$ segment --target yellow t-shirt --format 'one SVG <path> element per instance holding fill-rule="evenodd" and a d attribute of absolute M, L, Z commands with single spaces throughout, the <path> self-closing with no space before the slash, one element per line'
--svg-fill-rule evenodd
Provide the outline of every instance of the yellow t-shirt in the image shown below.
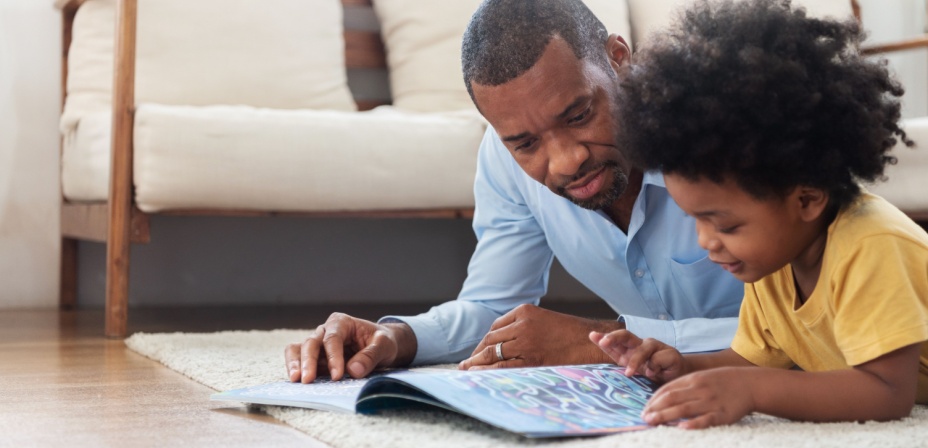
<path fill-rule="evenodd" d="M 817 284 L 805 303 L 800 305 L 790 264 L 755 283 L 746 284 L 737 332 L 732 343 L 733 350 L 755 365 L 770 367 L 789 368 L 795 365 L 806 371 L 839 370 L 862 364 L 909 345 L 921 342 L 917 402 L 928 405 L 928 267 L 928 234 L 896 208 L 878 196 L 866 193 L 840 213 L 829 227 L 820 275 Z"/>

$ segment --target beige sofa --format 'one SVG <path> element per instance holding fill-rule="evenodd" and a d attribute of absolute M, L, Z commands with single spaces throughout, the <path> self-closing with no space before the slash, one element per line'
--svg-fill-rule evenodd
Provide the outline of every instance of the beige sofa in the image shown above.
<path fill-rule="evenodd" d="M 62 116 L 63 255 L 62 305 L 75 305 L 76 239 L 107 241 L 107 335 L 120 337 L 127 332 L 129 242 L 148 242 L 147 214 L 281 214 L 376 216 L 471 217 L 476 153 L 486 126 L 465 92 L 460 73 L 460 37 L 479 0 L 270 0 L 230 2 L 226 0 L 56 0 L 65 17 L 65 98 Z M 633 46 L 668 22 L 673 7 L 687 0 L 585 0 L 611 31 L 622 34 Z M 897 176 L 880 190 L 906 209 L 926 211 L 923 176 L 908 174 L 904 157 Z M 849 0 L 802 0 L 812 15 L 851 17 L 852 8 Z M 389 86 L 389 96 L 372 95 L 366 87 L 381 82 Z M 921 153 L 911 155 L 917 163 L 928 164 Z"/>

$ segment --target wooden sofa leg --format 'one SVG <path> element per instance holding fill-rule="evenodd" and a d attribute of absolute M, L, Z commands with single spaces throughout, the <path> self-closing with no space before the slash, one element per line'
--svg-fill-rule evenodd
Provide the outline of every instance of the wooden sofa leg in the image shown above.
<path fill-rule="evenodd" d="M 128 231 L 128 222 L 126 222 L 126 232 L 110 232 L 110 238 L 107 243 L 106 295 L 105 314 L 105 336 L 112 338 L 124 338 L 127 333 L 128 308 L 130 243 Z M 114 237 L 116 233 L 124 233 L 125 237 Z M 123 223 L 115 223 L 111 221 L 111 225 Z"/>
<path fill-rule="evenodd" d="M 61 243 L 61 265 L 60 280 L 59 303 L 60 309 L 65 310 L 75 309 L 77 300 L 77 268 L 78 262 L 77 258 L 78 244 L 78 240 L 70 238 L 62 238 Z"/>
<path fill-rule="evenodd" d="M 109 209 L 107 247 L 106 308 L 105 333 L 107 337 L 122 338 L 127 332 L 129 275 L 129 261 L 131 241 L 132 195 L 132 158 L 133 114 L 135 106 L 135 79 L 137 0 L 118 0 L 117 7 L 116 47 L 115 57 L 116 65 L 114 79 L 111 173 L 109 197 Z"/>

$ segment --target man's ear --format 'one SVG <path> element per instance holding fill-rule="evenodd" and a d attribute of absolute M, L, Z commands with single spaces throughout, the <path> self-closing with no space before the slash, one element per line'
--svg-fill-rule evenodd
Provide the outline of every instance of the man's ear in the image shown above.
<path fill-rule="evenodd" d="M 612 34 L 608 36 L 605 46 L 607 53 L 610 59 L 611 64 L 615 70 L 629 63 L 630 63 L 632 54 L 629 46 L 625 40 L 620 36 L 616 34 Z"/>
<path fill-rule="evenodd" d="M 816 188 L 803 186 L 799 186 L 795 192 L 799 207 L 799 213 L 803 221 L 810 222 L 815 220 L 823 215 L 828 206 L 830 197 L 828 193 L 820 188 Z"/>

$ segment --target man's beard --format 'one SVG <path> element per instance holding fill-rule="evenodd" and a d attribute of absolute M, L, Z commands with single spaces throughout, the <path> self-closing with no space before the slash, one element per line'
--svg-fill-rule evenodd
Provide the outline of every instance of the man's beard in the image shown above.
<path fill-rule="evenodd" d="M 559 186 L 556 191 L 559 195 L 566 198 L 580 207 L 590 210 L 602 210 L 612 205 L 628 187 L 629 181 L 627 174 L 620 169 L 617 162 L 613 161 L 606 161 L 598 166 L 577 175 L 570 181 L 572 182 L 583 177 L 589 173 L 605 168 L 613 173 L 613 177 L 612 182 L 605 191 L 590 198 L 583 200 L 579 200 L 569 195 L 563 186 Z"/>

